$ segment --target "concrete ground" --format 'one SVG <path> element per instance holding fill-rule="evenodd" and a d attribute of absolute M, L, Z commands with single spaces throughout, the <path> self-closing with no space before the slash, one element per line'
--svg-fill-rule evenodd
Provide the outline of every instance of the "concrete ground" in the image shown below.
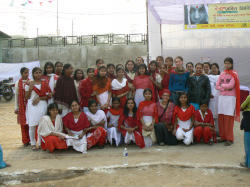
<path fill-rule="evenodd" d="M 2 100 L 0 103 L 0 142 L 2 146 L 4 155 L 4 161 L 12 165 L 11 167 L 0 170 L 0 186 L 5 176 L 25 174 L 25 173 L 30 172 L 37 173 L 42 172 L 74 170 L 86 171 L 104 168 L 119 168 L 123 167 L 123 159 L 122 157 L 123 147 L 113 147 L 106 145 L 104 149 L 90 149 L 86 155 L 76 152 L 73 150 L 57 150 L 52 154 L 41 150 L 37 151 L 33 151 L 29 148 L 22 147 L 20 126 L 16 124 L 16 116 L 14 113 L 14 101 L 6 102 Z M 162 166 L 188 168 L 224 169 L 225 170 L 231 169 L 240 171 L 244 170 L 238 164 L 244 160 L 243 131 L 240 131 L 239 127 L 239 123 L 235 123 L 234 131 L 235 133 L 235 140 L 233 146 L 225 146 L 221 143 L 218 143 L 211 146 L 204 144 L 200 144 L 188 146 L 181 145 L 173 146 L 155 146 L 148 148 L 141 149 L 134 145 L 128 147 L 129 156 L 128 159 L 128 167 L 134 168 L 148 166 Z M 246 182 L 250 185 L 250 179 Z"/>

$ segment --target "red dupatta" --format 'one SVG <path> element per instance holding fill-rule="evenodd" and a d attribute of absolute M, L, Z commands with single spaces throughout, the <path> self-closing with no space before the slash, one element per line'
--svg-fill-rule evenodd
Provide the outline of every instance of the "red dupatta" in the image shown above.
<path fill-rule="evenodd" d="M 81 112 L 80 116 L 79 117 L 77 122 L 75 123 L 74 117 L 72 112 L 69 113 L 65 116 L 63 118 L 63 124 L 69 129 L 75 131 L 80 131 L 85 129 L 86 128 L 90 127 L 90 125 L 87 117 L 85 113 Z"/>
<path fill-rule="evenodd" d="M 137 75 L 139 76 L 135 76 L 133 83 L 136 89 L 144 89 L 148 88 L 152 90 L 152 98 L 155 103 L 155 93 L 154 86 L 152 82 L 149 78 L 149 75 Z"/>
<path fill-rule="evenodd" d="M 175 106 L 173 117 L 174 125 L 175 123 L 175 119 L 176 115 L 181 121 L 186 121 L 190 119 L 195 113 L 195 109 L 193 105 L 191 105 L 185 110 L 187 111 L 183 111 L 181 107 L 179 106 Z"/>
<path fill-rule="evenodd" d="M 35 86 L 34 85 L 33 90 L 37 93 L 39 97 L 42 97 L 47 96 L 48 93 L 51 93 L 51 90 L 48 83 L 45 81 L 41 81 L 41 89 L 40 90 Z"/>
<path fill-rule="evenodd" d="M 121 108 L 120 108 L 117 110 L 116 110 L 112 108 L 110 108 L 109 111 L 111 114 L 117 116 L 117 115 L 121 115 L 123 113 L 123 109 Z"/>
<path fill-rule="evenodd" d="M 235 85 L 236 99 L 236 103 L 235 118 L 236 121 L 240 122 L 240 85 L 239 76 L 237 72 L 238 71 L 232 70 L 224 70 L 224 72 L 229 74 L 233 77 L 235 81 Z"/>
<path fill-rule="evenodd" d="M 17 119 L 19 124 L 23 126 L 27 125 L 26 123 L 26 119 L 25 110 L 26 112 L 27 99 L 25 97 L 25 89 L 23 87 L 23 79 L 21 78 L 18 83 L 18 107 L 19 111 L 18 115 L 18 119 Z"/>
<path fill-rule="evenodd" d="M 126 117 L 124 114 L 121 114 L 121 115 L 118 122 L 118 128 L 120 132 L 121 132 L 124 137 L 126 136 L 127 131 L 121 128 L 121 126 L 125 126 L 127 125 L 129 128 L 133 128 L 137 126 L 138 126 L 139 129 L 134 131 L 133 134 L 134 132 L 135 141 L 137 145 L 141 148 L 143 148 L 145 147 L 144 138 L 142 136 L 142 127 L 140 123 L 138 123 L 137 118 L 136 116 L 135 118 L 131 116 Z M 126 125 L 124 124 L 126 123 Z"/>
<path fill-rule="evenodd" d="M 165 73 L 163 78 L 161 82 L 162 88 L 162 89 L 158 91 L 159 95 L 160 99 L 163 93 L 163 89 L 168 89 L 169 84 L 170 74 L 166 73 Z"/>
<path fill-rule="evenodd" d="M 153 110 L 152 114 L 149 116 L 153 115 L 151 116 L 155 119 L 155 123 L 158 123 L 158 114 L 157 105 L 152 100 L 150 101 L 144 101 L 140 102 L 137 112 L 138 112 L 138 121 L 140 121 L 140 120 L 143 116 L 143 109 L 146 107 L 154 107 Z"/>

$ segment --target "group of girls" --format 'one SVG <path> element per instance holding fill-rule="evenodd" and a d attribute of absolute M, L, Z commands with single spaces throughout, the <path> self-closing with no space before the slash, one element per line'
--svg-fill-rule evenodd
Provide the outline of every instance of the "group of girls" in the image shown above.
<path fill-rule="evenodd" d="M 175 145 L 180 141 L 187 145 L 200 142 L 202 138 L 205 143 L 212 144 L 217 141 L 216 132 L 217 127 L 217 136 L 227 145 L 231 145 L 233 141 L 233 131 L 234 117 L 239 121 L 239 80 L 237 72 L 233 70 L 233 59 L 229 57 L 224 60 L 225 70 L 219 75 L 219 64 L 201 63 L 196 63 L 195 70 L 192 62 L 187 63 L 187 71 L 183 66 L 183 58 L 179 56 L 174 59 L 170 56 L 165 59 L 158 57 L 147 66 L 144 63 L 143 58 L 138 57 L 135 63 L 132 59 L 126 62 L 125 67 L 121 64 L 116 65 L 110 64 L 105 65 L 101 58 L 96 61 L 97 69 L 87 68 L 87 78 L 84 79 L 84 72 L 78 68 L 73 74 L 73 65 L 56 62 L 55 67 L 52 62 L 47 62 L 44 67 L 44 71 L 37 67 L 32 70 L 33 80 L 28 79 L 29 71 L 26 67 L 21 69 L 22 78 L 16 83 L 16 108 L 15 112 L 18 116 L 18 121 L 21 125 L 22 137 L 24 147 L 30 145 L 35 151 L 39 145 L 44 150 L 65 149 L 71 145 L 75 150 L 84 153 L 95 145 L 102 149 L 108 141 L 111 145 L 129 144 L 133 142 L 141 148 L 151 146 L 155 143 L 162 145 Z M 219 125 L 214 125 L 214 119 L 218 119 Z M 208 71 L 203 66 L 208 65 Z M 175 61 L 175 67 L 172 66 Z"/>

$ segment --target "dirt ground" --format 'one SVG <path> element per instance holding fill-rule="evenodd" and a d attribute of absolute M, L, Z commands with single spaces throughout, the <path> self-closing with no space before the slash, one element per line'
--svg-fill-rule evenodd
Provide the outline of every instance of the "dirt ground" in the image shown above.
<path fill-rule="evenodd" d="M 203 144 L 188 146 L 181 145 L 175 146 L 154 146 L 150 148 L 141 149 L 133 145 L 128 147 L 129 156 L 128 161 L 128 168 L 123 168 L 123 162 L 122 157 L 123 147 L 112 147 L 107 145 L 101 150 L 94 148 L 88 151 L 87 155 L 83 155 L 73 150 L 58 150 L 51 154 L 41 150 L 35 152 L 27 148 L 22 148 L 20 128 L 16 122 L 16 116 L 14 113 L 14 102 L 5 102 L 3 99 L 0 103 L 0 142 L 2 146 L 4 154 L 4 160 L 8 163 L 12 165 L 12 167 L 2 169 L 0 172 L 0 184 L 16 184 L 19 186 L 68 186 L 73 184 L 75 186 L 129 186 L 193 186 L 250 186 L 250 170 L 246 170 L 239 167 L 239 163 L 243 161 L 244 156 L 243 137 L 243 132 L 239 130 L 239 124 L 235 122 L 235 141 L 232 146 L 226 147 L 222 144 L 215 144 L 211 146 Z M 57 178 L 46 177 L 44 173 L 50 174 L 58 170 L 66 172 L 67 174 L 58 173 Z M 32 180 L 25 181 L 34 183 L 17 184 L 25 180 L 14 181 L 19 175 L 24 179 L 33 176 Z M 67 175 L 73 170 L 81 171 L 79 174 L 73 175 Z"/>

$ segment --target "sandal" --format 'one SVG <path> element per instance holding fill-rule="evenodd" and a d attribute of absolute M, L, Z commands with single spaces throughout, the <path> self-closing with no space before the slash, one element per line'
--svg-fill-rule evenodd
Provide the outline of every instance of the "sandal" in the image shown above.
<path fill-rule="evenodd" d="M 35 145 L 32 145 L 31 148 L 31 150 L 36 151 L 38 150 Z"/>
<path fill-rule="evenodd" d="M 217 143 L 222 143 L 226 141 L 227 140 L 217 139 Z"/>
<path fill-rule="evenodd" d="M 241 162 L 240 165 L 242 167 L 247 167 L 245 163 L 243 162 Z"/>
<path fill-rule="evenodd" d="M 230 146 L 234 143 L 230 141 L 226 141 L 224 144 L 224 146 Z"/>
<path fill-rule="evenodd" d="M 213 141 L 209 141 L 208 145 L 209 143 L 209 145 L 213 145 Z"/>

